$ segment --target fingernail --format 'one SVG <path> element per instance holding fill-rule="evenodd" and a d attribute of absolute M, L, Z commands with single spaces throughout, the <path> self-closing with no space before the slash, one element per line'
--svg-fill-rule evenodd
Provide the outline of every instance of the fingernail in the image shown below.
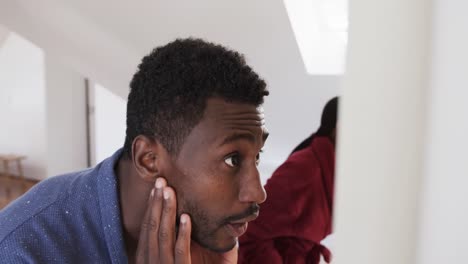
<path fill-rule="evenodd" d="M 182 215 L 180 221 L 182 224 L 186 224 L 187 220 L 187 216 L 186 215 Z"/>
<path fill-rule="evenodd" d="M 157 189 L 158 187 L 158 189 L 162 188 L 163 184 L 163 180 L 161 178 L 157 178 L 155 185 Z"/>
<path fill-rule="evenodd" d="M 164 195 L 164 199 L 168 200 L 170 195 L 168 190 L 164 190 L 163 197 Z"/>
<path fill-rule="evenodd" d="M 154 189 L 152 189 L 151 192 L 150 196 L 153 197 L 154 195 Z"/>

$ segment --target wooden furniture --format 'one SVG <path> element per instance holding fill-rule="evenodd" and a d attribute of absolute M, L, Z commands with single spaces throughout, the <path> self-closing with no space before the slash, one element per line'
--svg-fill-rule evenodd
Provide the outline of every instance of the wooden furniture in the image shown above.
<path fill-rule="evenodd" d="M 21 162 L 23 160 L 27 157 L 26 156 L 9 154 L 7 155 L 1 155 L 0 153 L 0 163 L 3 163 L 3 170 L 2 174 L 6 177 L 10 178 L 11 177 L 18 177 L 21 183 L 22 188 L 25 192 L 27 189 L 26 179 L 25 179 Z M 17 174 L 16 175 L 11 173 L 10 170 L 10 164 L 12 164 L 13 163 L 17 164 L 16 165 L 16 170 Z M 6 190 L 6 195 L 7 199 L 11 199 L 11 191 L 9 187 L 7 187 Z"/>
<path fill-rule="evenodd" d="M 0 173 L 0 210 L 7 206 L 10 203 L 25 193 L 25 186 L 20 181 L 19 177 L 7 177 Z M 26 190 L 28 190 L 40 181 L 34 179 L 26 178 Z M 9 189 L 9 196 L 7 199 L 7 189 Z M 1 170 L 1 164 L 0 165 Z M 0 262 L 1 264 L 1 259 Z"/>

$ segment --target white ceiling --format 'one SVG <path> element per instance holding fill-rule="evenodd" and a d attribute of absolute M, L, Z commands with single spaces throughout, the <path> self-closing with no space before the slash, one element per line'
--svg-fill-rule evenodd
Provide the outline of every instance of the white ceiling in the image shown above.
<path fill-rule="evenodd" d="M 268 62 L 265 58 L 272 58 L 278 56 L 277 51 L 291 50 L 295 51 L 294 58 L 300 68 L 303 68 L 301 59 L 287 17 L 282 1 L 275 0 L 245 1 L 218 1 L 212 0 L 190 1 L 151 1 L 147 0 L 129 1 L 91 0 L 71 1 L 49 0 L 36 1 L 32 0 L 5 0 L 0 3 L 0 21 L 42 47 L 48 52 L 57 55 L 73 65 L 82 74 L 93 77 L 123 97 L 126 98 L 128 82 L 142 56 L 156 46 L 164 44 L 178 37 L 200 37 L 227 45 L 246 54 L 251 61 Z M 288 47 L 284 47 L 285 40 L 289 42 Z M 280 32 L 288 32 L 287 36 Z"/>

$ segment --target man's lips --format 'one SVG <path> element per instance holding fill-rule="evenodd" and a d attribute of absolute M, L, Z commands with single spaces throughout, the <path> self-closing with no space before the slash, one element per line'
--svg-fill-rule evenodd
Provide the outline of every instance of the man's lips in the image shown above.
<path fill-rule="evenodd" d="M 225 225 L 225 227 L 228 233 L 233 237 L 239 237 L 245 233 L 247 229 L 248 225 L 248 222 L 255 220 L 258 216 L 258 212 L 255 213 L 242 219 L 230 222 L 229 223 Z"/>
<path fill-rule="evenodd" d="M 255 220 L 258 216 L 259 215 L 258 211 L 252 214 L 247 217 L 234 221 L 229 222 L 228 224 L 241 224 L 249 222 Z"/>

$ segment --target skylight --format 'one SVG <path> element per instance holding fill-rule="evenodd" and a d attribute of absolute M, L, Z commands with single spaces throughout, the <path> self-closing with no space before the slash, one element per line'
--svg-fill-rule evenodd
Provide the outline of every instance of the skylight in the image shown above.
<path fill-rule="evenodd" d="M 307 73 L 313 75 L 338 75 L 344 72 L 348 30 L 348 0 L 284 0 L 285 5 L 289 18 Z"/>

